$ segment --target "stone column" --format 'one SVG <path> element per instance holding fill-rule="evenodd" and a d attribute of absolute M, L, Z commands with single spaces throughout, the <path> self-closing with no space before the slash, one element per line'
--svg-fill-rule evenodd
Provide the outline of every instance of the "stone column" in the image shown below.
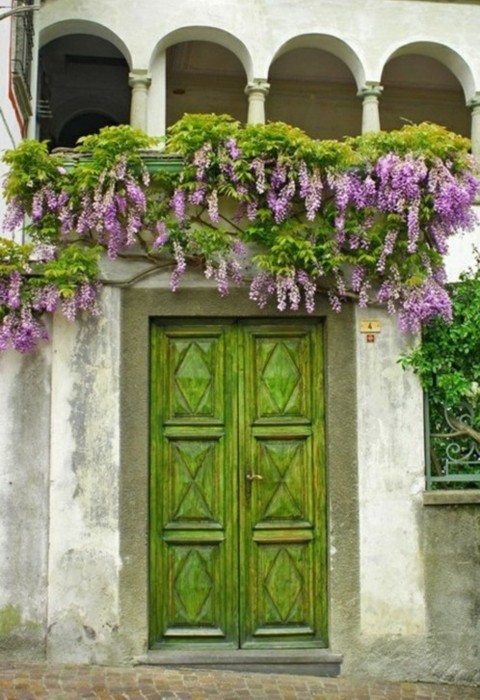
<path fill-rule="evenodd" d="M 267 81 L 260 79 L 255 79 L 245 87 L 245 92 L 248 97 L 248 113 L 247 122 L 250 124 L 265 124 L 265 99 L 268 94 L 270 87 L 269 83 Z"/>
<path fill-rule="evenodd" d="M 471 110 L 471 148 L 473 156 L 480 161 L 480 94 L 476 94 L 469 102 L 468 105 Z"/>
<path fill-rule="evenodd" d="M 379 98 L 384 88 L 379 83 L 371 82 L 367 82 L 364 88 L 361 89 L 356 95 L 362 99 L 362 105 L 363 109 L 362 114 L 362 134 L 369 132 L 373 132 L 380 131 Z"/>
<path fill-rule="evenodd" d="M 130 71 L 129 78 L 129 85 L 132 89 L 130 116 L 130 125 L 147 131 L 147 117 L 148 95 L 148 90 L 151 83 L 151 78 L 147 70 L 139 69 Z"/>

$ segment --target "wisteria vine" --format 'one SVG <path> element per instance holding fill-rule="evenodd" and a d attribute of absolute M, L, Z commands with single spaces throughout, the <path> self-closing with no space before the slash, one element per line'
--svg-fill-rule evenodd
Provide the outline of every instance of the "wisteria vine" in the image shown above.
<path fill-rule="evenodd" d="M 155 141 L 129 126 L 110 127 L 84 139 L 74 153 L 50 154 L 45 143 L 26 141 L 3 157 L 9 168 L 4 187 L 8 208 L 3 227 L 8 234 L 24 226 L 30 244 L 21 246 L 6 238 L 0 238 L 0 351 L 11 347 L 26 353 L 48 336 L 41 316 L 59 311 L 72 321 L 80 311 L 98 315 L 99 274 L 98 259 L 104 253 L 112 260 L 134 245 L 154 269 L 171 260 L 171 289 L 176 291 L 191 261 L 202 260 L 205 276 L 214 281 L 221 296 L 227 295 L 231 284 L 249 283 L 249 297 L 262 308 L 273 298 L 279 310 L 314 310 L 317 293 L 326 289 L 333 310 L 340 311 L 346 299 L 354 297 L 362 307 L 372 302 L 386 304 L 390 312 L 397 313 L 401 330 L 414 333 L 437 317 L 451 320 L 451 305 L 447 290 L 443 260 L 451 235 L 474 226 L 473 204 L 480 185 L 467 140 L 433 124 L 410 125 L 397 132 L 370 134 L 343 142 L 313 140 L 298 129 L 281 123 L 242 126 L 226 115 L 187 115 L 171 128 L 161 153 L 164 163 L 172 163 L 172 153 L 182 157 L 178 168 L 162 167 L 154 174 L 148 164 Z M 251 262 L 248 246 L 252 242 L 259 251 Z"/>

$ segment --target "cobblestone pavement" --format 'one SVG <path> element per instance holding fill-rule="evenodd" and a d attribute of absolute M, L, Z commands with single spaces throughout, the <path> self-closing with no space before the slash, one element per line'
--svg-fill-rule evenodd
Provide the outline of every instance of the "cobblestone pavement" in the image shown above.
<path fill-rule="evenodd" d="M 0 668 L 0 700 L 80 700 L 240 700 L 252 698 L 259 700 L 410 700 L 480 700 L 480 687 L 406 682 L 392 682 L 347 678 L 320 678 L 287 675 L 205 670 L 182 668 L 169 669 L 156 667 L 115 668 L 89 666 L 1 663 Z"/>

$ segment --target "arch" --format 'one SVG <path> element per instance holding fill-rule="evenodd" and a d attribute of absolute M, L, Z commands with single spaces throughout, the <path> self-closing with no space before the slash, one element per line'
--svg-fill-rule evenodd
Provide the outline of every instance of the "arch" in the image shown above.
<path fill-rule="evenodd" d="M 94 36 L 107 41 L 117 48 L 124 57 L 131 70 L 132 66 L 132 59 L 131 54 L 123 40 L 109 28 L 102 24 L 86 20 L 71 19 L 57 22 L 42 28 L 39 34 L 39 46 L 42 48 L 52 41 L 72 34 L 82 34 Z"/>
<path fill-rule="evenodd" d="M 281 56 L 286 53 L 295 49 L 304 48 L 314 48 L 322 50 L 332 54 L 341 60 L 350 69 L 359 90 L 365 85 L 365 71 L 361 61 L 355 52 L 346 42 L 332 35 L 320 34 L 304 34 L 292 38 L 286 41 L 275 53 L 272 59 L 269 69 L 270 70 L 273 63 Z"/>
<path fill-rule="evenodd" d="M 200 26 L 187 26 L 176 29 L 166 35 L 156 44 L 150 60 L 150 70 L 156 58 L 159 54 L 175 44 L 191 41 L 203 41 L 218 44 L 232 52 L 239 60 L 244 68 L 247 78 L 247 82 L 254 79 L 253 70 L 253 62 L 249 51 L 244 43 L 235 36 L 224 30 L 208 26 Z"/>
<path fill-rule="evenodd" d="M 49 141 L 53 147 L 57 146 L 60 133 L 65 123 L 80 112 L 103 112 L 111 116 L 116 123 L 128 123 L 130 108 L 131 93 L 128 83 L 129 65 L 122 52 L 111 40 L 100 35 L 100 33 L 61 33 L 40 48 L 39 83 L 38 93 L 40 101 L 49 107 L 49 116 L 39 120 L 39 133 L 41 138 Z M 71 29 L 81 28 L 78 22 L 71 24 Z"/>
<path fill-rule="evenodd" d="M 101 128 L 118 124 L 117 120 L 111 115 L 102 110 L 86 110 L 71 116 L 59 129 L 58 145 L 62 147 L 74 147 L 80 137 L 99 132 Z"/>
<path fill-rule="evenodd" d="M 457 79 L 462 87 L 466 103 L 474 97 L 476 91 L 475 84 L 475 80 L 473 72 L 463 57 L 451 48 L 443 44 L 428 40 L 421 40 L 398 46 L 383 62 L 382 75 L 388 62 L 395 58 L 411 54 L 415 54 L 424 56 L 435 59 L 448 68 Z"/>
<path fill-rule="evenodd" d="M 62 104 L 58 112 L 58 123 L 56 129 L 59 135 L 67 124 L 73 120 L 77 120 L 86 114 L 96 114 L 112 122 L 119 123 L 118 116 L 110 107 L 107 101 L 103 103 L 99 100 L 95 100 L 88 103 L 82 100 L 76 99 Z"/>

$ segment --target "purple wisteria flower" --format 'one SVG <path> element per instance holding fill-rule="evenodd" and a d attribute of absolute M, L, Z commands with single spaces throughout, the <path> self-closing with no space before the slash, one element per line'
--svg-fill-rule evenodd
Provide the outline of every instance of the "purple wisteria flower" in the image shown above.
<path fill-rule="evenodd" d="M 170 205 L 173 210 L 175 215 L 179 222 L 184 222 L 186 218 L 186 208 L 185 193 L 183 190 L 176 188 L 170 201 Z"/>
<path fill-rule="evenodd" d="M 205 178 L 205 174 L 210 164 L 212 156 L 212 148 L 211 144 L 207 142 L 199 149 L 196 152 L 193 159 L 193 163 L 196 167 L 196 179 L 199 181 L 203 181 Z"/>
<path fill-rule="evenodd" d="M 206 185 L 202 184 L 198 184 L 193 192 L 189 196 L 189 202 L 194 205 L 200 205 L 204 203 L 207 191 Z"/>
<path fill-rule="evenodd" d="M 286 184 L 277 192 L 272 186 L 267 193 L 267 202 L 274 215 L 274 219 L 277 224 L 282 223 L 288 216 L 291 206 L 291 202 L 295 192 L 295 183 L 293 178 L 290 178 Z"/>
<path fill-rule="evenodd" d="M 18 197 L 12 197 L 8 203 L 5 215 L 2 224 L 3 230 L 11 232 L 22 226 L 25 215 L 24 205 Z"/>
<path fill-rule="evenodd" d="M 379 273 L 383 274 L 385 270 L 387 258 L 393 253 L 395 245 L 398 235 L 398 231 L 394 229 L 388 231 L 386 235 L 384 240 L 384 244 L 379 258 L 377 263 L 376 268 Z"/>
<path fill-rule="evenodd" d="M 229 138 L 225 143 L 226 148 L 231 159 L 235 161 L 241 158 L 242 152 L 234 138 Z"/>
<path fill-rule="evenodd" d="M 172 292 L 175 292 L 178 288 L 180 281 L 186 270 L 186 263 L 184 251 L 181 245 L 176 240 L 173 243 L 174 256 L 176 263 L 176 267 L 171 276 L 170 285 Z"/>
<path fill-rule="evenodd" d="M 213 278 L 217 283 L 217 289 L 220 295 L 223 297 L 227 296 L 229 292 L 228 269 L 227 261 L 223 258 L 216 265 L 211 261 L 207 262 L 205 269 L 205 277 L 208 279 Z"/>
<path fill-rule="evenodd" d="M 353 270 L 351 284 L 352 290 L 357 293 L 360 291 L 366 272 L 365 266 L 360 265 L 356 265 Z"/>
<path fill-rule="evenodd" d="M 218 223 L 219 219 L 218 199 L 218 195 L 217 190 L 213 190 L 207 197 L 208 208 L 208 212 L 210 219 L 213 223 Z"/>
<path fill-rule="evenodd" d="M 8 308 L 12 310 L 17 309 L 21 306 L 21 296 L 20 296 L 23 283 L 21 274 L 18 271 L 14 271 L 10 273 L 7 286 L 5 303 Z"/>
<path fill-rule="evenodd" d="M 145 194 L 143 190 L 139 185 L 133 178 L 128 178 L 125 182 L 126 190 L 129 198 L 139 212 L 145 212 L 146 208 L 146 199 Z"/>
<path fill-rule="evenodd" d="M 0 352 L 12 348 L 22 353 L 32 352 L 36 347 L 39 340 L 48 340 L 48 333 L 45 327 L 39 318 L 33 314 L 32 310 L 28 306 L 21 309 L 12 311 L 4 316 L 0 324 Z"/>
<path fill-rule="evenodd" d="M 255 181 L 255 185 L 257 193 L 260 194 L 264 193 L 266 189 L 266 185 L 265 162 L 261 158 L 257 157 L 252 162 L 250 166 L 254 173 L 256 178 Z"/>
<path fill-rule="evenodd" d="M 101 285 L 97 282 L 85 282 L 78 285 L 73 295 L 62 297 L 60 301 L 61 305 L 61 310 L 64 316 L 70 321 L 74 321 L 77 317 L 78 313 L 82 311 L 87 312 L 91 315 L 96 316 L 100 316 L 100 309 L 98 305 L 98 295 L 101 289 Z"/>
<path fill-rule="evenodd" d="M 452 308 L 451 301 L 446 290 L 437 283 L 434 279 L 431 278 L 426 280 L 422 286 L 416 287 L 406 290 L 401 304 L 401 308 L 399 312 L 399 327 L 402 332 L 416 333 L 420 331 L 422 326 L 431 322 L 435 317 L 439 317 L 448 322 L 452 322 Z"/>
<path fill-rule="evenodd" d="M 302 289 L 307 313 L 313 313 L 315 306 L 316 283 L 311 276 L 303 270 L 299 270 L 287 275 L 279 275 L 275 278 L 272 274 L 265 272 L 261 272 L 255 277 L 250 286 L 249 298 L 257 303 L 260 308 L 264 308 L 268 302 L 269 297 L 276 296 L 277 310 L 282 311 L 288 309 L 295 311 L 299 309 L 302 301 Z"/>
<path fill-rule="evenodd" d="M 445 235 L 450 235 L 458 229 L 471 230 L 476 222 L 476 218 L 472 208 L 477 193 L 479 189 L 479 181 L 472 173 L 467 171 L 454 175 L 441 160 L 437 159 L 429 171 L 428 190 L 433 196 L 435 212 L 438 218 L 438 222 Z"/>
<path fill-rule="evenodd" d="M 34 290 L 32 297 L 32 307 L 35 311 L 53 313 L 57 310 L 60 300 L 60 291 L 54 284 L 47 284 Z"/>
<path fill-rule="evenodd" d="M 256 219 L 258 207 L 258 202 L 256 201 L 252 201 L 247 204 L 246 211 L 247 219 L 252 222 Z"/>
<path fill-rule="evenodd" d="M 153 248 L 158 249 L 164 246 L 168 242 L 169 238 L 169 234 L 166 225 L 163 221 L 158 221 L 156 224 L 156 229 L 157 235 L 153 243 Z"/>
<path fill-rule="evenodd" d="M 260 272 L 251 282 L 249 293 L 249 298 L 257 303 L 260 309 L 264 308 L 267 305 L 269 297 L 275 293 L 276 286 L 275 281 L 272 275 L 266 272 Z"/>

